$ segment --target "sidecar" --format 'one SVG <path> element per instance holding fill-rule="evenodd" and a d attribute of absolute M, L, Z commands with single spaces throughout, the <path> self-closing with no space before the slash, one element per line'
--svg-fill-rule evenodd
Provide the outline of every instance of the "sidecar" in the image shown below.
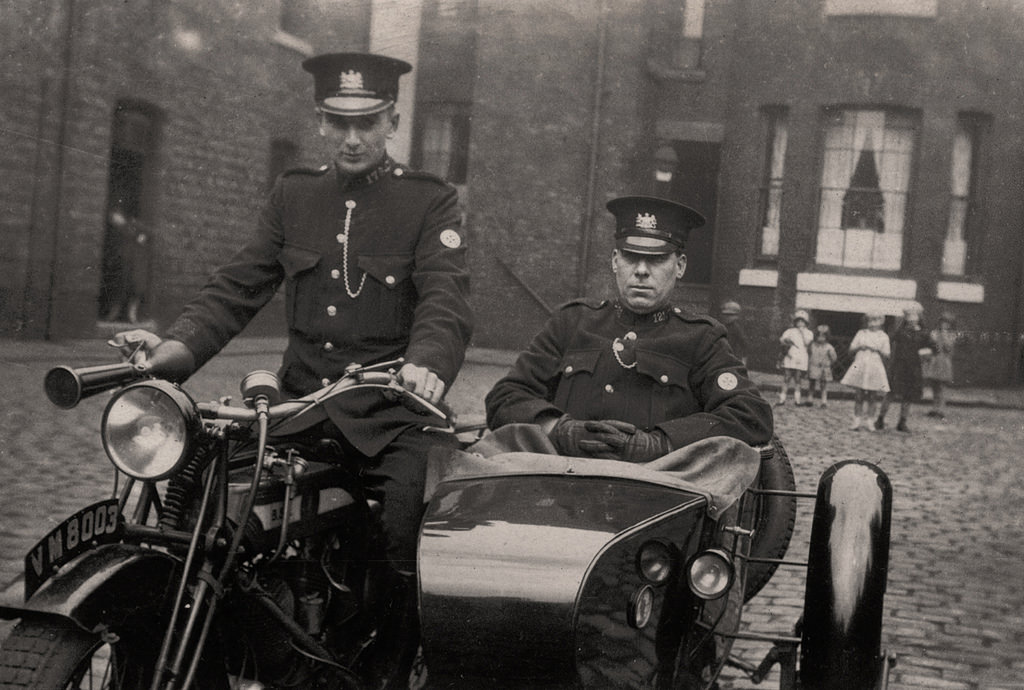
<path fill-rule="evenodd" d="M 885 688 L 889 659 L 880 649 L 881 615 L 887 568 L 891 488 L 886 477 L 872 464 L 851 460 L 831 467 L 822 477 L 817 494 L 753 488 L 734 501 L 671 475 L 620 462 L 514 453 L 490 471 L 469 471 L 439 483 L 428 506 L 419 544 L 422 644 L 431 688 L 477 687 L 584 688 L 711 688 L 729 657 L 733 641 L 739 638 L 775 641 L 771 657 L 748 673 L 757 683 L 777 660 L 782 666 L 782 688 L 830 687 Z M 740 630 L 747 572 L 769 561 L 772 569 L 782 560 L 752 556 L 752 544 L 767 502 L 779 498 L 816 497 L 805 608 L 800 632 L 767 635 Z"/>

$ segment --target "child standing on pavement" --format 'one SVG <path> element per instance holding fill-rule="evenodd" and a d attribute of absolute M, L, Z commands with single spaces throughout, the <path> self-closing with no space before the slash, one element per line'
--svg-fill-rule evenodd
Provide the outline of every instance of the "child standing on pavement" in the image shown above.
<path fill-rule="evenodd" d="M 820 407 L 827 407 L 828 389 L 828 383 L 833 380 L 832 368 L 837 359 L 836 351 L 828 339 L 830 331 L 829 326 L 822 324 L 816 327 L 816 333 L 814 341 L 810 344 L 809 353 L 808 373 L 809 381 L 809 398 L 813 400 L 815 389 L 820 388 Z"/>
<path fill-rule="evenodd" d="M 931 337 L 935 349 L 933 356 L 924 360 L 923 375 L 926 384 L 931 387 L 933 395 L 932 409 L 928 412 L 928 416 L 943 419 L 945 415 L 945 401 L 944 388 L 953 382 L 953 358 L 958 334 L 953 330 L 955 326 L 955 317 L 947 312 L 942 314 L 939 320 L 939 327 L 931 332 Z"/>
<path fill-rule="evenodd" d="M 784 350 L 782 365 L 784 372 L 784 382 L 780 390 L 778 404 L 783 405 L 786 401 L 788 389 L 792 386 L 794 393 L 794 400 L 796 405 L 801 405 L 803 381 L 807 374 L 808 364 L 808 347 L 814 336 L 808 327 L 809 315 L 804 309 L 794 311 L 792 322 L 792 327 L 784 331 L 780 338 L 780 342 Z"/>
<path fill-rule="evenodd" d="M 864 315 L 865 327 L 857 332 L 850 344 L 850 352 L 856 355 L 853 362 L 840 382 L 855 389 L 854 417 L 851 430 L 857 430 L 862 427 L 871 430 L 879 397 L 884 395 L 890 390 L 883 357 L 887 359 L 891 354 L 889 338 L 882 329 L 885 317 L 880 313 L 868 313 Z"/>
<path fill-rule="evenodd" d="M 900 400 L 900 416 L 896 429 L 901 432 L 910 433 L 907 422 L 912 403 L 921 402 L 923 389 L 922 362 L 933 355 L 934 349 L 930 335 L 922 326 L 921 317 L 923 309 L 920 304 L 913 302 L 904 309 L 903 319 L 894 332 L 892 338 L 892 355 L 891 370 L 892 394 L 884 399 L 874 425 L 876 429 L 883 429 L 891 397 Z"/>

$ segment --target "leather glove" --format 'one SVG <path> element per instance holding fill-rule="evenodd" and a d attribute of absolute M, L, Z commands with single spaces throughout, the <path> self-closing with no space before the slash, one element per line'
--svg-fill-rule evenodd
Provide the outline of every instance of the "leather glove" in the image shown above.
<path fill-rule="evenodd" d="M 616 420 L 593 420 L 585 422 L 585 426 L 588 436 L 580 442 L 582 447 L 587 448 L 589 444 L 597 442 L 603 444 L 615 452 L 615 459 L 619 459 L 621 453 L 631 436 L 637 432 L 637 428 L 633 424 Z"/>
<path fill-rule="evenodd" d="M 621 459 L 628 462 L 639 463 L 651 461 L 668 453 L 673 450 L 668 436 L 658 428 L 648 432 L 638 430 L 630 436 L 621 451 Z"/>
<path fill-rule="evenodd" d="M 568 415 L 562 415 L 555 424 L 549 434 L 549 438 L 560 455 L 576 457 L 615 457 L 615 450 L 606 443 L 593 437 L 586 427 L 588 422 L 573 419 Z"/>

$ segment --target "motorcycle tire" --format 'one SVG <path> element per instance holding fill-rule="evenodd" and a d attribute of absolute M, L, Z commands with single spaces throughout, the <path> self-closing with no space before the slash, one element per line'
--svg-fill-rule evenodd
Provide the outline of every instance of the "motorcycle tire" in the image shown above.
<path fill-rule="evenodd" d="M 758 502 L 754 519 L 754 536 L 752 542 L 750 556 L 754 558 L 782 559 L 787 551 L 795 525 L 797 505 L 795 496 L 762 496 Z M 769 456 L 763 453 L 758 482 L 758 489 L 795 491 L 795 480 L 789 456 L 778 437 L 773 435 L 770 444 L 773 452 Z M 747 566 L 744 601 L 749 601 L 766 585 L 778 567 L 777 563 L 752 562 Z"/>
<path fill-rule="evenodd" d="M 12 631 L 0 648 L 0 690 L 75 690 L 97 687 L 113 690 L 144 690 L 150 687 L 150 681 L 159 645 L 142 633 L 106 639 L 97 634 L 86 632 L 72 622 L 53 618 L 41 619 L 23 619 Z"/>

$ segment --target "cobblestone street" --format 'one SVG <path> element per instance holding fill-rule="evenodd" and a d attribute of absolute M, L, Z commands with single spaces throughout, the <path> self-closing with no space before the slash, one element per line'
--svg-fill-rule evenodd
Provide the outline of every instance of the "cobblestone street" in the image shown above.
<path fill-rule="evenodd" d="M 818 476 L 833 462 L 856 457 L 878 463 L 888 474 L 894 487 L 892 546 L 882 644 L 899 657 L 892 678 L 897 688 L 1024 688 L 1024 513 L 1024 473 L 1020 472 L 1024 417 L 1020 410 L 954 406 L 943 423 L 924 416 L 925 407 L 916 407 L 910 422 L 913 433 L 848 431 L 852 402 L 837 399 L 827 409 L 776 407 L 776 429 L 792 459 L 800 491 L 815 491 Z M 106 495 L 113 471 L 101 448 L 97 427 L 108 395 L 101 394 L 66 412 L 49 405 L 42 392 L 43 373 L 53 364 L 100 364 L 114 360 L 94 348 L 84 351 L 53 346 L 42 353 L 49 359 L 0 354 L 5 373 L 0 414 L 0 467 L 5 475 L 0 490 L 3 520 L 0 532 L 0 591 L 19 574 L 24 551 L 68 514 Z M 788 634 L 799 615 L 803 596 L 803 571 L 784 567 L 745 611 L 747 625 L 759 631 Z M 237 383 L 245 372 L 258 368 L 276 369 L 279 352 L 253 354 L 251 350 L 218 356 L 185 387 L 200 401 L 237 393 Z M 467 364 L 449 399 L 462 422 L 482 421 L 482 396 L 505 368 L 494 364 Z M 801 506 L 789 559 L 806 557 L 811 505 Z M 758 664 L 768 645 L 748 644 L 736 648 L 746 660 Z M 722 681 L 722 688 L 753 688 L 732 673 Z M 20 583 L 7 589 L 4 599 L 20 594 Z M 759 687 L 777 687 L 777 674 Z"/>

